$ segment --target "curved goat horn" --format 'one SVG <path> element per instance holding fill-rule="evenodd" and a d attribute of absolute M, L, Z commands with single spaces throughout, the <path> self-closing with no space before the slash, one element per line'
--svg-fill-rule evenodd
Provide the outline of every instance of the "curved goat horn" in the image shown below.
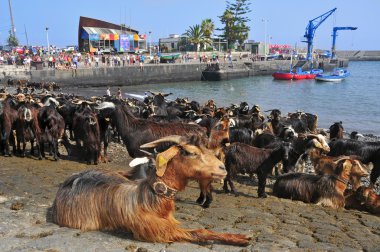
<path fill-rule="evenodd" d="M 341 157 L 336 160 L 335 159 L 333 163 L 335 164 L 338 164 L 340 161 L 345 160 L 350 160 L 350 157 L 348 156 L 343 156 Z"/>
<path fill-rule="evenodd" d="M 142 148 L 152 148 L 156 147 L 159 143 L 168 142 L 173 142 L 179 144 L 181 144 L 185 142 L 185 138 L 181 136 L 177 135 L 172 135 L 170 136 L 164 137 L 160 139 L 144 144 L 139 147 Z"/>

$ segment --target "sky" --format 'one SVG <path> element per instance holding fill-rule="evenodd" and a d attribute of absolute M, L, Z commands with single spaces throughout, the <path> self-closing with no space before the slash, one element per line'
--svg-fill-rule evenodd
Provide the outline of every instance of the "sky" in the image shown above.
<path fill-rule="evenodd" d="M 151 40 L 156 43 L 159 38 L 167 37 L 171 34 L 182 34 L 191 26 L 201 23 L 203 19 L 211 18 L 217 28 L 222 28 L 219 17 L 227 7 L 225 0 L 127 0 L 12 0 L 12 6 L 16 35 L 22 45 L 27 45 L 26 33 L 28 37 L 29 45 L 47 45 L 46 27 L 49 27 L 48 34 L 50 44 L 60 47 L 78 44 L 78 25 L 80 16 L 90 17 L 117 24 L 125 23 L 143 34 L 151 33 Z M 307 25 L 309 21 L 336 7 L 337 11 L 326 20 L 316 31 L 314 41 L 314 48 L 321 49 L 330 49 L 332 42 L 331 34 L 333 26 L 354 26 L 359 28 L 355 31 L 339 31 L 336 46 L 337 50 L 380 50 L 380 34 L 378 25 L 380 25 L 380 0 L 320 0 L 316 1 L 308 0 L 251 0 L 250 7 L 252 11 L 248 16 L 251 20 L 248 24 L 251 28 L 248 39 L 263 42 L 266 37 L 269 44 L 287 44 L 299 47 L 306 47 L 306 44 L 301 42 Z M 0 0 L 0 44 L 5 44 L 11 25 L 8 0 Z"/>

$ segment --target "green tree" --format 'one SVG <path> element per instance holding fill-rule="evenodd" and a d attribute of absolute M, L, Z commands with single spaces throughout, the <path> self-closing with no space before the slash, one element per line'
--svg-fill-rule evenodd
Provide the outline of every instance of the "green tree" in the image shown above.
<path fill-rule="evenodd" d="M 225 11 L 222 16 L 218 16 L 225 27 L 217 29 L 223 32 L 220 37 L 228 41 L 229 48 L 232 48 L 237 41 L 240 49 L 242 44 L 248 37 L 248 32 L 250 31 L 250 27 L 245 24 L 251 20 L 245 15 L 251 12 L 250 7 L 250 0 L 236 0 L 232 3 L 227 0 L 227 6 Z"/>
<path fill-rule="evenodd" d="M 18 46 L 19 44 L 18 39 L 14 36 L 12 34 L 10 30 L 9 32 L 9 36 L 7 40 L 8 45 L 13 46 Z"/>
<path fill-rule="evenodd" d="M 202 30 L 201 26 L 197 24 L 198 25 L 190 26 L 189 29 L 183 34 L 188 37 L 188 40 L 189 42 L 194 44 L 197 52 L 198 50 L 199 52 L 200 45 L 203 44 L 211 44 L 211 39 L 206 37 L 203 30 Z"/>
<path fill-rule="evenodd" d="M 213 21 L 211 20 L 213 19 L 206 19 L 202 21 L 201 28 L 203 32 L 205 37 L 207 38 L 211 38 L 211 36 L 214 32 L 215 28 L 215 25 Z"/>

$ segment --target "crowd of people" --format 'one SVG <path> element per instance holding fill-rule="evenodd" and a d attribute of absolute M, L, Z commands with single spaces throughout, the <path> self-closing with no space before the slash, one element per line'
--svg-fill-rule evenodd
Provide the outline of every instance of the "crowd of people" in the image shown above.
<path fill-rule="evenodd" d="M 41 48 L 33 51 L 26 48 L 18 50 L 13 50 L 10 52 L 0 51 L 0 65 L 12 65 L 16 67 L 23 67 L 29 70 L 32 65 L 32 62 L 43 62 L 45 67 L 60 70 L 71 69 L 75 69 L 79 67 L 97 67 L 101 66 L 106 67 L 106 66 L 111 67 L 134 65 L 139 65 L 142 72 L 144 68 L 144 62 L 149 55 L 128 53 L 118 54 L 105 54 L 81 53 L 74 51 L 52 50 L 48 52 L 46 49 Z M 154 61 L 154 63 L 159 63 L 159 58 L 151 56 L 150 60 Z"/>
<path fill-rule="evenodd" d="M 13 65 L 16 67 L 23 67 L 29 70 L 37 62 L 42 62 L 44 67 L 49 69 L 66 70 L 70 70 L 79 68 L 104 67 L 123 67 L 135 65 L 139 66 L 139 71 L 144 71 L 144 63 L 158 64 L 162 61 L 159 53 L 151 54 L 122 53 L 118 54 L 101 54 L 84 52 L 56 50 L 47 50 L 41 47 L 41 48 L 31 50 L 26 48 L 19 50 L 14 50 L 10 52 L 0 51 L 0 64 L 5 65 Z M 253 54 L 241 53 L 239 56 L 235 55 L 233 56 L 231 52 L 201 52 L 199 53 L 184 53 L 179 56 L 181 57 L 175 57 L 171 60 L 163 61 L 169 63 L 188 63 L 197 62 L 209 64 L 214 64 L 225 63 L 232 64 L 233 61 L 242 60 L 257 60 Z"/>

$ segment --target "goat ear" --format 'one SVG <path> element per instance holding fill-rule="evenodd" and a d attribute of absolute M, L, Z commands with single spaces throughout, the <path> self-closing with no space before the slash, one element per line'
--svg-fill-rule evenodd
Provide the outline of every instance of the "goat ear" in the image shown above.
<path fill-rule="evenodd" d="M 350 162 L 348 161 L 350 160 L 344 159 L 340 159 L 338 162 L 336 170 L 336 173 L 339 174 L 344 171 L 350 171 L 352 167 L 352 163 Z"/>
<path fill-rule="evenodd" d="M 179 147 L 175 146 L 174 146 L 163 152 L 158 154 L 156 158 L 156 174 L 158 177 L 162 177 L 164 174 L 166 170 L 168 162 L 176 155 L 178 154 L 180 150 Z"/>
<path fill-rule="evenodd" d="M 352 160 L 345 160 L 343 165 L 343 169 L 347 171 L 351 171 L 353 165 L 351 161 Z"/>

